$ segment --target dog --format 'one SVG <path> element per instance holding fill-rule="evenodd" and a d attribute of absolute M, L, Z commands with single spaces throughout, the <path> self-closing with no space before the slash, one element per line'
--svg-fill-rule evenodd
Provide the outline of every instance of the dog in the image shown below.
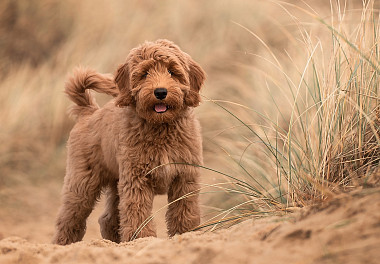
<path fill-rule="evenodd" d="M 190 231 L 200 224 L 199 191 L 200 166 L 203 162 L 200 125 L 194 115 L 194 108 L 198 106 L 201 100 L 199 92 L 205 81 L 205 73 L 198 63 L 171 41 L 161 39 L 154 42 L 146 42 L 131 50 L 125 62 L 119 66 L 114 76 L 105 74 L 101 74 L 89 69 L 78 68 L 65 84 L 65 92 L 75 104 L 69 113 L 77 120 L 69 136 L 66 173 L 62 193 L 62 202 L 56 222 L 56 230 L 53 240 L 55 244 L 65 245 L 79 241 L 83 238 L 86 228 L 86 221 L 102 191 L 106 190 L 106 208 L 99 221 L 102 238 L 118 243 L 144 237 L 157 236 L 151 218 L 154 195 L 167 193 L 169 203 L 166 215 L 167 230 L 169 237 Z M 113 99 L 100 108 L 95 101 L 89 90 L 93 90 L 111 95 Z"/>

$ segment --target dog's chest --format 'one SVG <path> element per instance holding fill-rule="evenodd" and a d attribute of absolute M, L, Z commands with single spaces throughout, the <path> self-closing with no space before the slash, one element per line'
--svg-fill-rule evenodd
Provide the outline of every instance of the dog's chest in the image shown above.
<path fill-rule="evenodd" d="M 192 157 L 189 144 L 191 142 L 178 133 L 168 133 L 171 131 L 164 131 L 167 133 L 163 133 L 157 130 L 157 133 L 143 134 L 136 134 L 135 138 L 130 138 L 128 142 L 129 143 L 128 152 L 129 161 L 132 167 L 134 172 L 138 173 L 139 177 L 146 178 L 149 183 L 154 189 L 156 194 L 162 194 L 166 193 L 173 179 L 181 173 L 181 169 L 183 169 L 183 163 L 192 163 Z"/>
<path fill-rule="evenodd" d="M 175 155 L 170 147 L 166 146 L 164 147 L 157 147 L 157 150 L 155 156 L 151 156 L 148 164 L 147 165 L 147 170 L 148 168 L 150 173 L 146 174 L 151 186 L 154 187 L 156 194 L 163 194 L 167 192 L 169 186 L 173 179 L 177 176 L 179 172 L 175 163 L 178 163 L 178 159 Z"/>

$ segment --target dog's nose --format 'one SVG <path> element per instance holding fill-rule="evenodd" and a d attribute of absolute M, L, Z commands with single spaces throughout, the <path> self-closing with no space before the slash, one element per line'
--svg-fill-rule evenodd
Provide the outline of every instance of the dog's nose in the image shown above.
<path fill-rule="evenodd" d="M 165 88 L 157 88 L 154 90 L 154 94 L 156 98 L 162 100 L 166 98 L 167 94 L 167 89 Z"/>

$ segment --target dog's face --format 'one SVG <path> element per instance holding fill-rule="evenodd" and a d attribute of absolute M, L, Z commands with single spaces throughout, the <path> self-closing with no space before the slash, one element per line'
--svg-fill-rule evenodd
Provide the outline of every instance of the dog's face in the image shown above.
<path fill-rule="evenodd" d="M 195 107 L 199 105 L 200 101 L 199 91 L 205 79 L 205 74 L 201 67 L 187 54 L 181 51 L 179 47 L 167 40 L 158 40 L 155 42 L 147 42 L 132 50 L 128 56 L 126 62 L 119 67 L 116 74 L 115 80 L 120 91 L 116 104 L 121 107 L 126 106 L 130 106 L 135 107 L 137 114 L 149 122 L 156 123 L 168 123 L 179 118 L 188 107 Z"/>

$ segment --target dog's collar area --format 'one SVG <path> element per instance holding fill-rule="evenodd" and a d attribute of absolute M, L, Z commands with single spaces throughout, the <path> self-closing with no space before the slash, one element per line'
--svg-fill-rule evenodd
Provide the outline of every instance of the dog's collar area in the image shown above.
<path fill-rule="evenodd" d="M 161 103 L 162 104 L 156 104 L 154 107 L 155 112 L 160 113 L 165 113 L 168 109 L 170 107 L 165 104 Z"/>

